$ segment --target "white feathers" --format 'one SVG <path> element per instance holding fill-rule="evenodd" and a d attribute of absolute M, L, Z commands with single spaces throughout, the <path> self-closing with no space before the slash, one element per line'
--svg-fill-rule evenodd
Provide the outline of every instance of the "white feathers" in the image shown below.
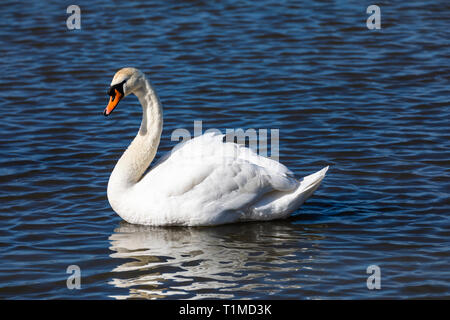
<path fill-rule="evenodd" d="M 286 217 L 298 208 L 317 188 L 324 177 L 328 167 L 299 181 L 294 178 L 292 173 L 283 165 L 276 161 L 260 156 L 250 149 L 231 142 L 223 142 L 224 136 L 216 133 L 207 133 L 177 146 L 160 160 L 145 176 L 141 176 L 154 157 L 159 141 L 162 125 L 162 110 L 159 100 L 150 84 L 140 72 L 138 77 L 134 76 L 132 70 L 127 69 L 126 76 L 133 79 L 142 79 L 126 84 L 129 90 L 137 95 L 143 107 L 144 116 L 140 131 L 117 164 L 111 176 L 108 186 L 108 198 L 113 208 L 122 218 L 131 223 L 147 225 L 215 225 L 240 221 L 255 220 L 268 220 Z M 120 81 L 124 71 L 120 75 L 116 76 Z"/>
<path fill-rule="evenodd" d="M 171 225 L 213 225 L 238 221 L 253 220 L 268 220 L 287 216 L 306 200 L 301 196 L 308 191 L 308 186 L 313 184 L 318 186 L 324 175 L 323 171 L 304 179 L 301 183 L 291 176 L 289 170 L 278 162 L 259 156 L 251 150 L 233 143 L 223 143 L 221 135 L 207 134 L 195 138 L 175 148 L 154 167 L 132 189 L 137 205 L 136 212 L 141 212 L 134 223 L 154 225 L 164 224 Z M 293 205 L 296 199 L 303 198 L 297 206 Z"/>

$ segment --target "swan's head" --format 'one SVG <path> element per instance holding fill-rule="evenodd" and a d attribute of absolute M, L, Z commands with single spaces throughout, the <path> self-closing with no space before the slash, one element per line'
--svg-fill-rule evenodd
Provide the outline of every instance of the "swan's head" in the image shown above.
<path fill-rule="evenodd" d="M 143 73 L 137 69 L 128 67 L 120 69 L 114 76 L 109 89 L 108 92 L 110 99 L 108 104 L 104 111 L 104 115 L 107 116 L 112 113 L 112 112 L 122 98 L 134 92 L 139 89 L 142 84 Z"/>

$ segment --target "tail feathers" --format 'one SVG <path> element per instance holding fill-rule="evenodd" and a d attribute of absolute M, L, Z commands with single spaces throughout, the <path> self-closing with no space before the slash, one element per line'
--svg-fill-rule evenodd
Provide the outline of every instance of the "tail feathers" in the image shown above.
<path fill-rule="evenodd" d="M 314 192 L 319 186 L 329 168 L 329 165 L 321 170 L 305 177 L 300 182 L 298 188 L 294 191 L 289 193 L 276 191 L 269 194 L 255 204 L 252 209 L 252 215 L 254 219 L 261 220 L 267 219 L 268 220 L 280 218 L 284 218 L 288 216 L 302 205 Z"/>
<path fill-rule="evenodd" d="M 325 176 L 325 175 L 329 168 L 329 165 L 321 170 L 313 174 L 309 175 L 305 177 L 300 181 L 300 185 L 298 189 L 297 189 L 295 193 L 299 192 L 300 191 L 305 191 L 308 189 L 315 187 L 316 185 L 318 186 Z"/>

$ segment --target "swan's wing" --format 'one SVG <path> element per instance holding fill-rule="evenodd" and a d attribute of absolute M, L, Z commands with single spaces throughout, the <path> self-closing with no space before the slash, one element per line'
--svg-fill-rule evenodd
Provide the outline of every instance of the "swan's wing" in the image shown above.
<path fill-rule="evenodd" d="M 231 142 L 223 143 L 223 135 L 213 133 L 209 133 L 190 140 L 175 148 L 144 177 L 139 184 L 144 188 L 154 190 L 162 197 L 184 199 L 182 205 L 194 208 L 200 208 L 209 214 L 213 212 L 221 212 L 228 210 L 243 210 L 259 199 L 265 193 L 276 190 L 281 191 L 290 191 L 298 187 L 298 181 L 291 176 L 291 172 L 283 165 L 278 162 L 258 155 L 249 149 Z"/>
<path fill-rule="evenodd" d="M 176 145 L 174 149 L 164 155 L 158 160 L 154 166 L 155 167 L 167 161 L 174 163 L 180 163 L 184 161 L 194 162 L 205 157 L 214 157 L 214 159 L 224 158 L 228 159 L 230 157 L 237 158 L 260 166 L 274 173 L 293 177 L 293 173 L 285 166 L 278 162 L 268 158 L 260 156 L 252 150 L 243 146 L 230 142 L 223 142 L 225 135 L 214 132 L 206 133 L 205 134 L 183 142 Z"/>

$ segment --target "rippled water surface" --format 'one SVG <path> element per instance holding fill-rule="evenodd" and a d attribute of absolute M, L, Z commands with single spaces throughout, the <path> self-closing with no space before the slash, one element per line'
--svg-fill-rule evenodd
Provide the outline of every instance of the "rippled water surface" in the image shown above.
<path fill-rule="evenodd" d="M 382 30 L 368 30 L 366 25 L 368 1 L 212 1 L 81 1 L 81 30 L 68 31 L 66 25 L 68 1 L 5 1 L 0 8 L 0 85 L 0 180 L 0 298 L 121 298 L 255 298 L 300 299 L 349 298 L 450 298 L 450 213 L 449 54 L 450 31 L 448 1 L 380 1 Z M 193 131 L 194 119 L 203 121 L 203 129 L 252 128 L 280 129 L 280 160 L 300 177 L 330 165 L 330 171 L 315 195 L 290 219 L 276 222 L 238 224 L 209 228 L 152 228 L 126 224 L 112 211 L 106 197 L 107 182 L 113 166 L 139 128 L 141 112 L 137 99 L 129 96 L 107 120 L 101 114 L 107 102 L 106 90 L 116 69 L 135 65 L 150 77 L 164 106 L 164 130 L 159 152 L 169 151 L 175 144 L 169 137 L 177 127 Z M 66 284 L 68 265 L 79 265 L 82 274 L 80 290 L 68 290 Z M 381 290 L 368 290 L 366 268 L 372 264 L 381 267 Z"/>

